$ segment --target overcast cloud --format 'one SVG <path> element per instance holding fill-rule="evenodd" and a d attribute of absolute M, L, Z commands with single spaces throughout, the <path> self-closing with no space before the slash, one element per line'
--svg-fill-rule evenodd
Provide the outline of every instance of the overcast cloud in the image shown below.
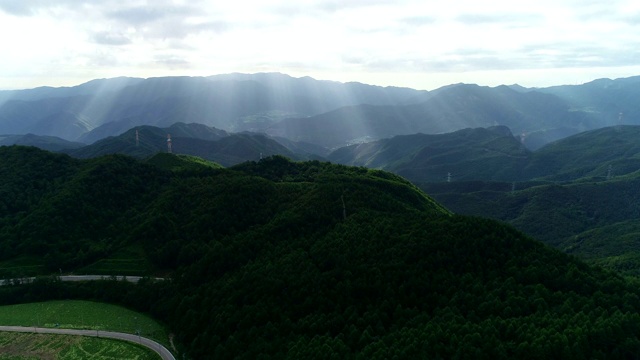
<path fill-rule="evenodd" d="M 73 85 L 95 78 L 122 76 L 212 75 L 221 73 L 274 71 L 317 78 L 429 89 L 456 82 L 471 82 L 487 85 L 519 83 L 526 86 L 544 86 L 591 81 L 596 78 L 640 75 L 640 2 L 628 0 L 596 1 L 573 0 L 507 1 L 364 0 L 298 1 L 256 0 L 252 1 L 164 0 L 0 0 L 0 36 L 3 52 L 0 62 L 0 89 Z"/>

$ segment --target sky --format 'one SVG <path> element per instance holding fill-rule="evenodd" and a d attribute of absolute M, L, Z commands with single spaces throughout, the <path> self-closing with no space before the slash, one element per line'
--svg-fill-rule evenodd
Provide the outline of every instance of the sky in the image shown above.
<path fill-rule="evenodd" d="M 73 86 L 93 79 L 114 77 L 201 76 L 229 73 L 282 72 L 296 77 L 309 76 L 321 80 L 352 81 L 384 86 L 402 86 L 429 90 L 453 83 L 476 83 L 482 85 L 518 84 L 529 87 L 584 83 L 599 78 L 615 78 L 640 75 L 640 1 L 634 0 L 339 0 L 232 0 L 0 0 L 0 89 L 21 89 L 42 86 Z"/>

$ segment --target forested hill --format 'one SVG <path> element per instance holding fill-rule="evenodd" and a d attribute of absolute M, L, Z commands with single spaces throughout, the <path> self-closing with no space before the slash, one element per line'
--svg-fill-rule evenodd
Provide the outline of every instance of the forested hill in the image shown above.
<path fill-rule="evenodd" d="M 19 209 L 4 204 L 0 239 L 3 259 L 36 254 L 52 262 L 48 266 L 57 272 L 61 261 L 68 267 L 79 267 L 137 243 L 155 268 L 171 273 L 172 281 L 135 286 L 117 282 L 101 285 L 52 283 L 0 288 L 0 302 L 53 298 L 84 297 L 114 301 L 149 312 L 167 323 L 193 359 L 288 359 L 493 358 L 631 358 L 640 351 L 640 290 L 620 277 L 589 266 L 525 236 L 508 226 L 489 220 L 453 215 L 401 177 L 386 172 L 317 162 L 293 162 L 279 156 L 221 170 L 210 165 L 176 166 L 190 158 L 168 160 L 168 153 L 145 163 L 121 155 L 81 161 L 29 148 L 0 148 L 2 197 L 12 192 L 26 194 Z"/>
<path fill-rule="evenodd" d="M 173 152 L 177 153 L 197 156 L 220 164 L 224 166 L 229 166 L 250 160 L 258 160 L 261 156 L 265 157 L 278 154 L 294 158 L 310 157 L 302 154 L 295 154 L 286 147 L 264 134 L 248 133 L 241 133 L 229 134 L 224 131 L 199 124 L 192 124 L 176 123 L 167 128 L 161 128 L 150 126 L 141 126 L 133 128 L 119 135 L 106 138 L 89 145 L 79 148 L 62 151 L 76 158 L 90 158 L 113 154 L 121 154 L 141 158 L 147 158 L 159 152 L 167 151 L 167 134 L 171 135 Z"/>
<path fill-rule="evenodd" d="M 144 245 L 149 257 L 159 269 L 174 269 L 180 253 L 192 251 L 207 243 L 203 240 L 184 247 L 183 239 L 198 239 L 232 233 L 268 223 L 273 216 L 297 219 L 302 215 L 291 209 L 310 207 L 312 212 L 302 225 L 311 226 L 316 223 L 329 225 L 353 213 L 378 210 L 387 212 L 411 209 L 419 211 L 430 209 L 435 213 L 448 213 L 443 208 L 399 176 L 381 171 L 316 162 L 296 163 L 279 156 L 256 163 L 245 163 L 227 170 L 195 157 L 158 154 L 142 162 L 119 154 L 84 160 L 76 160 L 67 156 L 27 147 L 0 147 L 0 205 L 1 223 L 0 261 L 17 256 L 35 256 L 45 258 L 47 268 L 72 270 L 107 256 L 121 248 L 137 243 Z"/>

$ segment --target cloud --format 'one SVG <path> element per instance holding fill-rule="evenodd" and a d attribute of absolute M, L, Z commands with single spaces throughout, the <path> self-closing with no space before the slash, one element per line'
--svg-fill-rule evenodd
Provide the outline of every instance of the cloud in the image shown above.
<path fill-rule="evenodd" d="M 27 1 L 19 0 L 5 0 L 0 2 L 0 10 L 12 15 L 19 16 L 29 16 L 33 14 L 34 10 L 34 4 Z"/>
<path fill-rule="evenodd" d="M 541 0 L 524 6 L 516 2 L 479 2 L 472 0 L 453 0 L 449 3 L 429 0 L 306 0 L 295 2 L 284 0 L 246 0 L 240 1 L 194 0 L 0 0 L 0 31 L 21 33 L 19 39 L 7 39 L 8 55 L 0 59 L 0 68 L 9 69 L 49 68 L 53 60 L 63 58 L 70 68 L 90 74 L 92 66 L 99 67 L 99 72 L 136 74 L 185 73 L 209 74 L 213 63 L 219 71 L 285 71 L 293 68 L 299 75 L 313 75 L 314 71 L 348 73 L 353 71 L 376 74 L 394 71 L 401 73 L 463 73 L 472 71 L 626 66 L 640 64 L 640 55 L 633 45 L 640 43 L 640 7 L 629 0 Z"/>
<path fill-rule="evenodd" d="M 634 13 L 622 15 L 619 20 L 626 23 L 628 25 L 632 25 L 630 26 L 636 27 L 640 26 L 640 12 L 636 12 Z"/>
<path fill-rule="evenodd" d="M 108 18 L 119 21 L 127 25 L 138 26 L 154 22 L 166 18 L 177 18 L 196 15 L 199 13 L 197 9 L 190 6 L 163 5 L 154 5 L 152 6 L 137 6 L 120 9 L 108 12 L 106 17 Z"/>
<path fill-rule="evenodd" d="M 103 51 L 99 52 L 88 56 L 87 55 L 86 60 L 90 65 L 104 68 L 115 67 L 121 64 L 117 57 L 110 53 Z"/>
<path fill-rule="evenodd" d="M 12 15 L 19 16 L 33 16 L 44 10 L 59 9 L 63 9 L 75 11 L 79 9 L 83 9 L 84 6 L 91 6 L 96 4 L 97 2 L 90 0 L 2 0 L 0 3 L 0 10 Z M 108 8 L 118 0 L 103 0 L 98 3 L 106 8 Z"/>
<path fill-rule="evenodd" d="M 323 1 L 317 2 L 315 6 L 319 9 L 328 12 L 336 12 L 349 9 L 349 10 L 354 9 L 384 5 L 397 5 L 399 1 L 389 0 L 352 0 L 348 1 L 336 0 L 331 0 L 329 1 Z"/>
<path fill-rule="evenodd" d="M 166 16 L 167 12 L 162 9 L 141 7 L 137 7 L 133 8 L 121 9 L 113 11 L 107 13 L 107 17 L 124 23 L 128 25 L 132 25 L 137 26 L 160 19 Z"/>
<path fill-rule="evenodd" d="M 158 39 L 162 40 L 171 39 L 182 39 L 188 36 L 205 32 L 220 33 L 228 30 L 231 26 L 228 22 L 216 19 L 208 16 L 204 8 L 199 8 L 188 5 L 163 4 L 159 2 L 151 6 L 137 6 L 124 8 L 111 11 L 106 14 L 107 19 L 117 22 L 121 28 L 135 28 L 138 35 L 148 40 Z"/>
<path fill-rule="evenodd" d="M 407 25 L 416 26 L 424 26 L 431 25 L 437 22 L 437 18 L 432 16 L 408 16 L 410 17 L 405 17 L 399 20 L 399 22 L 400 22 Z"/>
<path fill-rule="evenodd" d="M 126 45 L 131 43 L 131 39 L 130 39 L 125 35 L 121 33 L 117 33 L 109 32 L 103 31 L 105 32 L 98 32 L 93 35 L 93 41 L 98 44 L 105 45 L 112 45 L 117 46 L 122 45 Z"/>
<path fill-rule="evenodd" d="M 527 26 L 533 26 L 542 23 L 545 18 L 541 14 L 521 13 L 493 13 L 489 14 L 485 13 L 464 13 L 457 16 L 455 20 L 466 25 L 483 25 L 490 24 L 503 25 L 514 24 L 520 26 L 527 23 Z"/>
<path fill-rule="evenodd" d="M 154 62 L 164 67 L 168 68 L 172 70 L 177 69 L 185 69 L 191 67 L 191 63 L 187 60 L 178 56 L 172 55 L 162 55 L 156 56 Z"/>
<path fill-rule="evenodd" d="M 195 36 L 204 33 L 223 33 L 231 27 L 228 23 L 215 21 L 199 23 L 190 23 L 182 19 L 168 18 L 153 24 L 138 28 L 137 34 L 147 41 L 162 40 L 174 40 L 170 42 L 180 48 L 189 47 L 185 44 L 181 44 L 175 40 L 181 40 L 191 36 Z"/>

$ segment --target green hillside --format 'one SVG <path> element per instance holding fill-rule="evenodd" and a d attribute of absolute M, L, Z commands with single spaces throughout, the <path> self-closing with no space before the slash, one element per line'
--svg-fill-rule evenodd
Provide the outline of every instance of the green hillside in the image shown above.
<path fill-rule="evenodd" d="M 610 127 L 584 132 L 552 143 L 534 152 L 530 162 L 524 170 L 526 178 L 543 178 L 554 181 L 568 181 L 580 179 L 593 180 L 603 180 L 609 177 L 621 176 L 636 171 L 640 168 L 640 144 L 637 140 L 640 136 L 640 126 L 625 125 Z"/>
<path fill-rule="evenodd" d="M 421 188 L 451 210 L 460 214 L 484 216 L 505 221 L 537 239 L 588 260 L 630 274 L 637 274 L 640 270 L 634 250 L 624 244 L 635 235 L 633 228 L 626 225 L 638 218 L 640 210 L 636 205 L 639 199 L 640 149 L 637 139 L 640 135 L 640 126 L 627 125 L 604 128 L 581 133 L 552 143 L 531 153 L 518 147 L 516 139 L 508 132 L 500 132 L 500 127 L 485 129 L 467 129 L 448 134 L 399 136 L 395 138 L 339 149 L 328 157 L 334 161 L 381 168 L 398 173 L 419 184 Z M 590 243 L 607 244 L 608 251 L 594 248 Z M 584 243 L 576 247 L 574 239 L 583 239 Z M 600 231 L 601 227 L 610 231 Z M 606 236 L 610 233 L 618 236 Z"/>
<path fill-rule="evenodd" d="M 635 219 L 591 229 L 579 234 L 566 238 L 559 246 L 563 251 L 583 258 L 591 262 L 617 271 L 626 274 L 640 277 L 640 223 Z"/>
<path fill-rule="evenodd" d="M 455 180 L 521 180 L 522 169 L 529 161 L 531 154 L 511 133 L 507 127 L 500 127 L 465 129 L 450 133 L 434 135 L 420 134 L 401 136 L 369 143 L 360 144 L 338 149 L 329 155 L 328 159 L 339 163 L 383 169 L 397 173 L 415 182 L 426 181 L 444 181 L 450 173 Z"/>
<path fill-rule="evenodd" d="M 172 153 L 195 156 L 226 166 L 231 166 L 245 161 L 254 160 L 273 155 L 282 155 L 297 158 L 309 158 L 309 155 L 297 155 L 290 150 L 273 139 L 262 134 L 252 133 L 243 133 L 229 134 L 224 131 L 199 124 L 175 123 L 169 127 L 163 128 L 152 126 L 139 126 L 128 130 L 119 135 L 102 139 L 90 145 L 75 149 L 65 150 L 64 152 L 74 157 L 85 159 L 114 154 L 126 155 L 142 159 L 151 157 L 160 152 L 168 152 L 168 133 L 172 136 Z"/>
<path fill-rule="evenodd" d="M 640 178 L 635 173 L 622 177 L 594 182 L 581 181 L 562 184 L 543 182 L 515 183 L 500 183 L 468 182 L 431 184 L 423 182 L 420 187 L 452 211 L 461 214 L 491 217 L 507 222 L 531 236 L 557 248 L 579 256 L 589 261 L 631 274 L 637 274 L 640 270 L 640 264 L 634 260 L 636 249 L 628 245 L 637 233 L 633 225 L 640 213 Z M 616 263 L 606 260 L 613 256 L 618 256 Z"/>
<path fill-rule="evenodd" d="M 167 170 L 176 171 L 194 170 L 195 171 L 210 168 L 217 169 L 222 167 L 222 166 L 213 162 L 194 156 L 179 154 L 175 155 L 167 153 L 158 153 L 145 161 L 148 163 Z"/>
<path fill-rule="evenodd" d="M 415 182 L 444 182 L 450 172 L 453 181 L 524 181 L 539 180 L 552 182 L 586 181 L 599 181 L 632 173 L 640 169 L 640 144 L 636 141 L 640 135 L 640 126 L 625 125 L 604 128 L 580 133 L 549 144 L 535 151 L 529 151 L 522 144 L 520 138 L 514 136 L 509 129 L 503 126 L 484 128 L 470 128 L 448 133 L 431 135 L 423 134 L 407 135 L 339 148 L 328 156 L 329 160 L 343 164 L 378 168 L 397 173 Z"/>
<path fill-rule="evenodd" d="M 159 154 L 143 162 L 119 154 L 81 161 L 31 148 L 8 147 L 0 149 L 3 162 L 3 192 L 4 196 L 0 261 L 7 261 L 18 256 L 39 257 L 50 271 L 83 267 L 135 244 L 142 244 L 160 268 L 175 268 L 181 251 L 200 253 L 198 249 L 208 243 L 207 236 L 221 236 L 240 228 L 262 224 L 283 209 L 309 206 L 315 208 L 331 207 L 333 212 L 309 218 L 308 226 L 323 219 L 329 223 L 361 208 L 369 209 L 378 207 L 396 209 L 417 206 L 420 210 L 429 207 L 447 212 L 406 181 L 395 175 L 373 170 L 332 165 L 318 162 L 294 163 L 279 157 L 257 163 L 247 163 L 228 171 L 195 157 L 166 154 Z M 183 249 L 177 245 L 186 236 L 193 243 Z M 252 173 L 264 170 L 268 180 Z M 374 191 L 381 194 L 370 199 L 368 193 Z M 321 205 L 330 198 L 331 204 Z M 175 226 L 176 223 L 195 226 Z M 291 201 L 302 195 L 302 200 Z M 404 196 L 397 201 L 394 196 Z"/>
<path fill-rule="evenodd" d="M 6 259 L 39 254 L 54 273 L 63 265 L 65 272 L 138 246 L 154 268 L 172 280 L 157 282 L 146 280 L 137 285 L 115 280 L 96 283 L 69 283 L 43 279 L 31 285 L 0 286 L 0 303 L 28 302 L 49 299 L 87 298 L 121 304 L 149 313 L 168 324 L 180 349 L 193 359 L 320 358 L 358 359 L 421 358 L 630 358 L 640 351 L 640 289 L 621 277 L 586 264 L 523 235 L 513 228 L 491 220 L 454 215 L 403 178 L 383 171 L 318 162 L 295 162 L 277 156 L 224 169 L 203 168 L 193 171 L 173 171 L 119 155 L 81 161 L 24 148 L 0 149 L 16 158 L 38 158 L 28 166 L 6 162 L 2 165 L 15 170 L 3 175 L 19 190 L 21 172 L 35 176 L 49 161 L 68 162 L 66 172 L 54 179 L 44 177 L 41 196 L 26 199 L 27 211 L 5 213 L 0 239 Z"/>

